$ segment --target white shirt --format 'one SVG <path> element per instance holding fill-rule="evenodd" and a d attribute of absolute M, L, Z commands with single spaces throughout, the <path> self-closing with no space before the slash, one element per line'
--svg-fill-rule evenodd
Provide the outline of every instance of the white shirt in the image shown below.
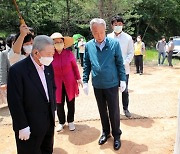
<path fill-rule="evenodd" d="M 49 96 L 47 86 L 47 84 L 44 72 L 44 65 L 39 66 L 32 57 L 30 54 L 31 59 L 35 66 L 37 70 L 38 74 L 40 78 L 44 89 L 46 94 L 46 96 L 49 102 Z"/>
<path fill-rule="evenodd" d="M 83 41 L 80 41 L 79 43 L 78 41 L 79 53 L 84 53 L 85 49 L 85 44 L 87 44 Z"/>
<path fill-rule="evenodd" d="M 15 53 L 12 48 L 11 48 L 8 54 L 8 58 L 10 63 L 10 65 L 12 65 L 21 60 L 25 58 L 26 58 L 26 56 L 21 54 L 22 53 L 19 54 Z"/>
<path fill-rule="evenodd" d="M 134 54 L 134 44 L 131 36 L 128 34 L 122 31 L 117 37 L 114 32 L 111 33 L 106 36 L 109 37 L 114 38 L 118 40 L 120 45 L 123 59 L 125 68 L 126 74 L 129 74 L 130 72 L 130 67 L 129 65 L 133 58 Z"/>

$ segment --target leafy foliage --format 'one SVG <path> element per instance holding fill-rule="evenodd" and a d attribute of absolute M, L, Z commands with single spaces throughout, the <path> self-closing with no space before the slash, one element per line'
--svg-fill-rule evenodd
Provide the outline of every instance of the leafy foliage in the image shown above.
<path fill-rule="evenodd" d="M 180 0 L 165 0 L 161 1 L 153 0 L 138 0 L 134 1 L 130 0 L 92 0 L 90 1 L 84 0 L 21 0 L 16 0 L 20 10 L 24 18 L 27 25 L 34 28 L 37 34 L 45 34 L 49 35 L 56 31 L 60 32 L 64 35 L 69 35 L 71 36 L 76 33 L 80 33 L 88 39 L 92 38 L 89 28 L 89 23 L 92 18 L 99 17 L 103 18 L 107 23 L 107 31 L 108 33 L 112 31 L 110 23 L 112 16 L 117 15 L 117 14 L 122 15 L 125 21 L 124 30 L 130 34 L 135 37 L 139 34 L 143 35 L 144 42 L 150 46 L 154 46 L 155 42 L 159 39 L 161 35 L 169 36 L 180 35 L 180 31 L 179 27 L 180 23 Z M 3 32 L 3 35 L 16 32 L 19 30 L 19 23 L 18 16 L 16 12 L 15 8 L 11 0 L 0 0 L 0 33 Z"/>

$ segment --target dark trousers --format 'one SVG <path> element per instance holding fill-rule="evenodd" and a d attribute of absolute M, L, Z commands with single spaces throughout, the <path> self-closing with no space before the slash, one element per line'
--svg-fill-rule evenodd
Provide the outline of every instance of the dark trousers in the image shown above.
<path fill-rule="evenodd" d="M 51 115 L 47 118 L 47 124 L 42 131 L 38 136 L 33 135 L 33 131 L 30 135 L 30 136 L 29 140 L 24 141 L 19 139 L 19 134 L 17 131 L 15 134 L 17 149 L 17 154 L 52 154 L 53 152 L 54 134 L 54 124 Z M 49 112 L 51 112 L 50 110 Z"/>
<path fill-rule="evenodd" d="M 80 55 L 81 67 L 83 67 L 83 59 L 84 53 L 80 53 Z"/>
<path fill-rule="evenodd" d="M 115 87 L 107 89 L 98 89 L 94 88 L 94 91 L 98 107 L 101 120 L 103 134 L 104 132 L 106 135 L 110 134 L 110 124 L 111 122 L 112 134 L 114 138 L 115 139 L 119 139 L 122 132 L 121 133 L 120 126 L 120 118 L 119 101 L 119 93 L 118 86 Z"/>
<path fill-rule="evenodd" d="M 126 110 L 128 109 L 129 101 L 128 85 L 129 75 L 129 74 L 127 74 L 126 77 L 126 88 L 124 92 L 122 92 L 122 99 L 123 109 Z"/>
<path fill-rule="evenodd" d="M 173 51 L 169 51 L 168 54 L 168 60 L 169 66 L 173 66 L 172 63 L 172 59 Z"/>
<path fill-rule="evenodd" d="M 143 73 L 143 55 L 135 55 L 134 58 L 135 58 L 136 72 L 137 73 Z"/>
<path fill-rule="evenodd" d="M 59 121 L 60 124 L 64 124 L 66 122 L 65 109 L 64 111 L 65 100 L 66 98 L 68 112 L 67 117 L 67 122 L 69 123 L 74 121 L 75 105 L 75 98 L 74 98 L 70 101 L 69 101 L 65 88 L 64 83 L 62 86 L 62 101 L 61 103 L 57 103 L 57 113 Z"/>

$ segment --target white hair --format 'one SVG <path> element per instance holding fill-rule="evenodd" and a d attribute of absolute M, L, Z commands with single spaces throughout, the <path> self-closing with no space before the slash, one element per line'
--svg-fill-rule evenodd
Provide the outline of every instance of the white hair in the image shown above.
<path fill-rule="evenodd" d="M 91 20 L 90 23 L 90 28 L 92 32 L 92 28 L 93 24 L 96 24 L 94 23 L 99 24 L 105 25 L 104 26 L 106 30 L 106 23 L 103 19 L 99 18 L 95 18 Z"/>
<path fill-rule="evenodd" d="M 36 49 L 37 50 L 40 52 L 41 51 L 48 45 L 53 45 L 54 43 L 52 39 L 48 36 L 44 35 L 39 35 L 34 38 L 33 46 L 32 50 Z"/>

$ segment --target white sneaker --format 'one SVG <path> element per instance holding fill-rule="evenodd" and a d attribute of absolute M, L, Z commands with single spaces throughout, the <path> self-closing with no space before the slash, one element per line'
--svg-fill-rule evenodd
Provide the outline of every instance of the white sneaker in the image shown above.
<path fill-rule="evenodd" d="M 64 128 L 64 124 L 58 124 L 58 125 L 56 129 L 57 132 L 59 132 Z"/>
<path fill-rule="evenodd" d="M 75 126 L 73 122 L 69 123 L 68 122 L 69 129 L 70 131 L 74 131 L 75 130 Z"/>

